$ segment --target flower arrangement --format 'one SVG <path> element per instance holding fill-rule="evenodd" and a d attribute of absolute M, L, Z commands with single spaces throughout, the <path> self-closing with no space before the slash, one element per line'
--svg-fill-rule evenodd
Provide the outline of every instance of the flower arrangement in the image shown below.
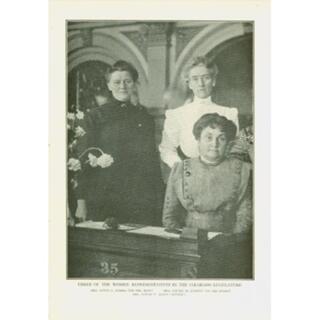
<path fill-rule="evenodd" d="M 72 171 L 77 171 L 81 170 L 82 165 L 81 164 L 81 160 L 84 156 L 88 153 L 88 159 L 84 163 L 89 163 L 91 167 L 97 167 L 106 168 L 110 166 L 111 166 L 114 161 L 111 155 L 106 154 L 99 148 L 93 147 L 91 147 L 87 149 L 77 158 L 79 159 L 73 158 L 69 158 L 68 163 L 68 169 Z M 90 153 L 87 152 L 92 150 L 95 150 L 100 152 L 101 156 L 97 157 L 91 153 Z"/>
<path fill-rule="evenodd" d="M 76 106 L 71 106 L 72 111 L 67 113 L 68 144 L 68 159 L 67 166 L 69 171 L 71 172 L 70 177 L 70 181 L 74 189 L 78 186 L 77 179 L 77 172 L 81 171 L 86 164 L 88 164 L 93 168 L 99 167 L 103 169 L 109 167 L 113 164 L 114 160 L 112 156 L 108 154 L 104 153 L 102 149 L 95 147 L 90 147 L 85 150 L 78 156 L 76 151 L 78 142 L 80 138 L 87 134 L 82 125 L 82 122 L 85 118 L 85 113 Z M 93 152 L 98 153 L 98 156 L 94 155 Z M 90 113 L 90 110 L 86 111 Z"/>
<path fill-rule="evenodd" d="M 69 73 L 68 80 L 68 85 L 69 99 L 68 112 L 66 116 L 67 126 L 67 143 L 68 147 L 67 152 L 67 169 L 68 195 L 67 212 L 68 222 L 71 225 L 77 221 L 75 214 L 77 209 L 78 201 L 76 194 L 80 177 L 88 170 L 103 170 L 112 165 L 113 161 L 112 156 L 107 154 L 102 150 L 93 145 L 88 145 L 86 150 L 83 149 L 81 140 L 86 138 L 86 130 L 85 121 L 88 114 L 94 107 L 98 106 L 102 96 L 104 97 L 108 91 L 106 85 L 104 64 L 89 61 L 85 66 L 79 66 Z M 88 63 L 90 66 L 88 69 Z"/>
<path fill-rule="evenodd" d="M 253 126 L 251 125 L 246 127 L 241 130 L 239 135 L 239 139 L 248 144 L 252 145 L 254 143 Z"/>
<path fill-rule="evenodd" d="M 252 164 L 253 159 L 254 147 L 253 149 L 254 141 L 253 126 L 251 125 L 240 130 L 239 135 L 233 142 L 232 145 L 230 152 L 230 155 L 235 156 L 235 157 L 247 162 L 251 162 Z"/>

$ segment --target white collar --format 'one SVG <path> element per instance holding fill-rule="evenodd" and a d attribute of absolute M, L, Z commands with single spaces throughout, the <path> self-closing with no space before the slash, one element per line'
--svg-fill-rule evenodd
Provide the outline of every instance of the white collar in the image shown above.
<path fill-rule="evenodd" d="M 220 159 L 219 161 L 215 161 L 213 162 L 206 159 L 200 155 L 200 160 L 204 163 L 206 164 L 215 166 L 221 163 L 224 159 Z"/>
<path fill-rule="evenodd" d="M 208 97 L 203 99 L 195 96 L 194 97 L 193 103 L 200 105 L 208 105 L 212 104 L 211 96 Z"/>

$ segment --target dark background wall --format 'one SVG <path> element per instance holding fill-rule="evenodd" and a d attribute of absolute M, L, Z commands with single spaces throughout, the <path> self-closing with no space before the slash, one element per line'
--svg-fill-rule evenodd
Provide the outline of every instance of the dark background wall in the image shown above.
<path fill-rule="evenodd" d="M 252 113 L 253 99 L 253 78 L 252 35 L 240 37 L 223 44 L 221 49 L 217 48 L 208 54 L 208 56 L 217 52 L 215 60 L 219 68 L 219 73 L 216 88 L 216 102 L 223 105 L 237 107 L 240 113 L 248 115 Z"/>

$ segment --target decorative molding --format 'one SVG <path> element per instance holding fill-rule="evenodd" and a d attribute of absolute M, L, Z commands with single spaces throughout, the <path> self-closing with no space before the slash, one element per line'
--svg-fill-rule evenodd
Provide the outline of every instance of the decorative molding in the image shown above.
<path fill-rule="evenodd" d="M 253 23 L 251 22 L 244 22 L 243 25 L 243 29 L 245 34 L 252 33 L 253 33 Z"/>
<path fill-rule="evenodd" d="M 138 30 L 128 31 L 122 31 L 121 33 L 124 35 L 137 47 L 147 61 L 147 53 L 148 47 L 159 46 L 163 46 L 170 45 L 170 37 L 172 33 L 173 27 L 173 23 L 157 22 L 152 23 L 145 23 L 140 25 Z"/>
<path fill-rule="evenodd" d="M 71 53 L 68 57 L 68 72 L 72 71 L 75 67 L 82 63 L 89 61 L 100 61 L 105 63 L 111 65 L 116 61 L 113 57 L 109 56 L 107 52 L 103 48 L 95 47 L 84 47 L 80 49 Z"/>
<path fill-rule="evenodd" d="M 139 32 L 143 40 L 147 42 L 147 46 L 149 47 L 158 46 L 165 46 L 170 44 L 170 35 L 172 34 L 173 28 L 173 23 L 167 22 L 155 22 L 151 23 L 146 23 L 141 25 L 140 28 Z"/>
<path fill-rule="evenodd" d="M 200 25 L 202 26 L 183 27 L 177 28 L 176 31 L 176 57 L 178 57 L 183 50 L 193 37 L 201 31 L 207 25 Z"/>
<path fill-rule="evenodd" d="M 84 29 L 88 29 L 88 28 L 92 29 L 109 28 L 117 29 L 122 28 L 120 29 L 126 28 L 137 25 L 139 23 L 136 21 L 125 20 L 119 21 L 115 20 L 105 21 L 94 20 L 90 21 L 80 20 L 76 20 L 70 21 L 69 19 L 68 24 L 68 29 L 69 33 L 71 31 Z"/>
<path fill-rule="evenodd" d="M 139 31 L 129 31 L 125 32 L 120 32 L 124 35 L 137 47 L 146 60 L 147 60 L 147 41 Z"/>
<path fill-rule="evenodd" d="M 168 44 L 168 36 L 170 32 L 170 24 L 161 22 L 162 23 L 155 23 L 149 24 L 147 25 L 148 29 L 147 28 L 148 34 L 147 32 L 148 45 L 149 47 L 156 46 L 164 46 Z"/>
<path fill-rule="evenodd" d="M 148 71 L 148 67 L 146 59 L 141 52 L 137 46 L 126 36 L 122 33 L 118 31 L 106 29 L 99 29 L 99 31 L 95 31 L 93 34 L 94 41 L 93 44 L 94 45 L 104 48 L 108 51 L 110 55 L 114 56 L 116 60 L 123 59 L 133 63 L 138 70 L 140 76 L 147 81 Z"/>
<path fill-rule="evenodd" d="M 209 24 L 196 34 L 187 44 L 184 48 L 179 56 L 177 56 L 175 67 L 171 76 L 171 81 L 170 81 L 172 85 L 178 85 L 179 79 L 181 75 L 183 67 L 187 64 L 192 56 L 196 56 L 205 55 L 210 51 L 222 43 L 233 38 L 238 37 L 244 35 L 244 25 L 240 22 L 234 22 L 230 23 L 215 23 Z"/>
<path fill-rule="evenodd" d="M 93 39 L 92 34 L 92 29 L 82 29 L 80 32 L 81 37 L 83 42 L 83 46 L 85 47 L 89 47 L 92 46 Z"/>

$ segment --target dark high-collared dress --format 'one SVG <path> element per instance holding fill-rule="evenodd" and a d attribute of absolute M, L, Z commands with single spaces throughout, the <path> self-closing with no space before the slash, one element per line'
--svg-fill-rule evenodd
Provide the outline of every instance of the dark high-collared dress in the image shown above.
<path fill-rule="evenodd" d="M 114 162 L 109 168 L 93 167 L 85 164 L 79 179 L 77 198 L 86 200 L 89 220 L 101 221 L 109 217 L 116 217 L 120 223 L 128 222 L 155 225 L 161 225 L 161 213 L 163 184 L 160 171 L 159 158 L 155 145 L 154 120 L 147 112 L 143 106 L 135 106 L 131 104 L 114 100 L 91 111 L 83 119 L 83 127 L 85 134 L 78 140 L 78 153 L 80 154 L 90 147 L 97 147 L 113 157 Z M 98 157 L 100 152 L 89 151 Z"/>

